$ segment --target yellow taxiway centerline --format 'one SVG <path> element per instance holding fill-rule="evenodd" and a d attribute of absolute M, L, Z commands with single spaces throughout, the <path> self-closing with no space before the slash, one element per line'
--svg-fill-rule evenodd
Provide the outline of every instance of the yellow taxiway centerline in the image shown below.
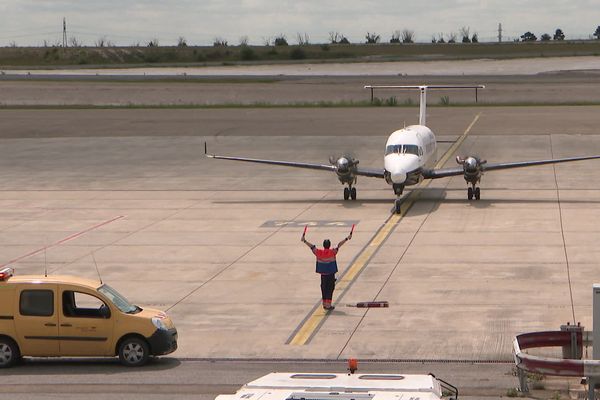
<path fill-rule="evenodd" d="M 392 232 L 395 227 L 418 198 L 422 188 L 428 185 L 432 179 L 426 179 L 421 182 L 407 197 L 401 206 L 401 210 L 400 214 L 392 214 L 375 235 L 356 258 L 345 273 L 336 284 L 336 291 L 343 293 L 366 266 L 368 262 Z M 318 306 L 311 315 L 306 319 L 288 344 L 293 345 L 305 345 L 323 322 L 328 312 Z M 464 141 L 471 130 L 480 117 L 481 113 L 478 113 L 471 123 L 463 133 L 444 154 L 435 166 L 436 169 L 441 168 Z"/>

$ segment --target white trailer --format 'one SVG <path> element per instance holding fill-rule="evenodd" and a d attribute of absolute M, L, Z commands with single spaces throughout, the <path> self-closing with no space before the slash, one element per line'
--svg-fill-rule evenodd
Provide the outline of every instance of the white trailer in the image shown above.
<path fill-rule="evenodd" d="M 458 391 L 455 387 L 431 375 L 378 374 L 366 373 L 345 374 L 325 373 L 270 373 L 243 386 L 237 393 L 230 395 L 218 395 L 215 400 L 438 400 L 444 398 L 458 399 Z"/>

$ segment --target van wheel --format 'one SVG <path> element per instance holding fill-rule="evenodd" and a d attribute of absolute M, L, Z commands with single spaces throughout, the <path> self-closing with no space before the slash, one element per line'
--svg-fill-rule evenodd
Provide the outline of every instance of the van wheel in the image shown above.
<path fill-rule="evenodd" d="M 120 362 L 124 365 L 129 367 L 142 366 L 149 360 L 149 346 L 143 339 L 136 337 L 129 337 L 122 341 L 119 347 L 119 353 L 118 351 Z"/>
<path fill-rule="evenodd" d="M 20 358 L 20 352 L 18 347 L 14 341 L 8 338 L 4 337 L 0 337 L 0 368 L 7 368 L 13 366 Z"/>

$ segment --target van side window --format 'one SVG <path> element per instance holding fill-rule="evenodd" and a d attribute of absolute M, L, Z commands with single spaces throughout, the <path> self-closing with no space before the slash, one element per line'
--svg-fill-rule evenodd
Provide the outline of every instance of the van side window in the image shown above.
<path fill-rule="evenodd" d="M 103 301 L 96 297 L 86 293 L 71 291 L 63 291 L 62 295 L 63 311 L 64 316 L 69 317 L 98 318 L 110 318 L 110 313 L 109 309 Z"/>
<path fill-rule="evenodd" d="M 54 293 L 50 290 L 22 290 L 20 297 L 20 314 L 24 316 L 37 316 L 46 317 L 54 315 Z"/>

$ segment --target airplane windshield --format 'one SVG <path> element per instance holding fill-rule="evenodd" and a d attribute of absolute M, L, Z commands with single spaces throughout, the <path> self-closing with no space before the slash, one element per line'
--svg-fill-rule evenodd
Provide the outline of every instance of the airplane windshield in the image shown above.
<path fill-rule="evenodd" d="M 385 155 L 394 154 L 392 153 L 399 154 L 411 154 L 419 156 L 422 155 L 422 151 L 420 147 L 416 145 L 387 145 Z"/>

